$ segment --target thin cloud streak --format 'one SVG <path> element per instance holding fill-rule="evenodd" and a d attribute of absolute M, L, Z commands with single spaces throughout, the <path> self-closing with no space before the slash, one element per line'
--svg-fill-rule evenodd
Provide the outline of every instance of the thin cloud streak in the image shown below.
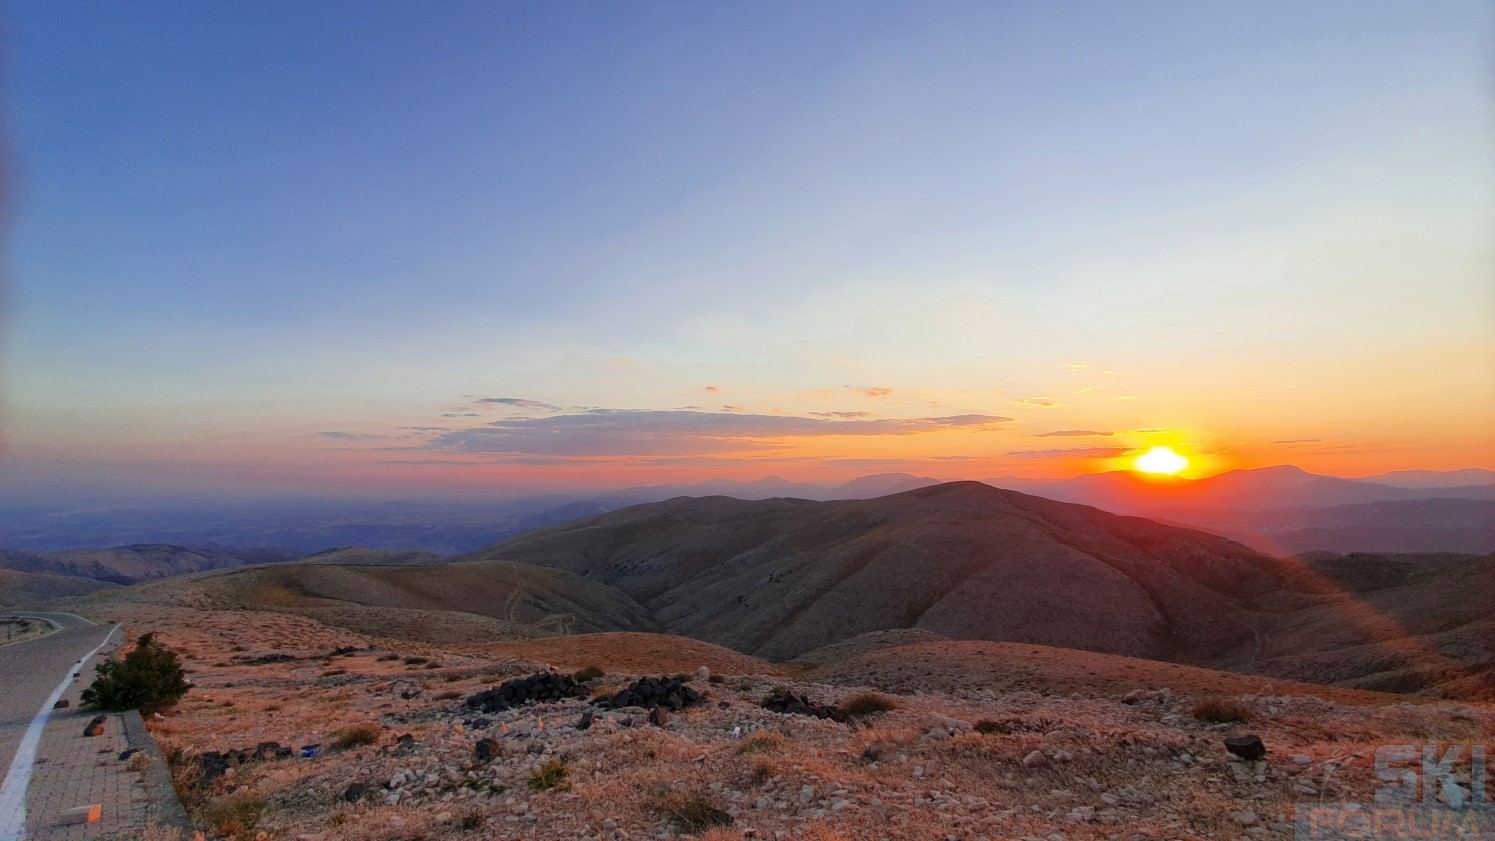
<path fill-rule="evenodd" d="M 518 418 L 491 422 L 484 427 L 453 431 L 438 436 L 426 445 L 429 449 L 478 453 L 501 453 L 578 456 L 667 456 L 702 455 L 734 450 L 763 450 L 780 446 L 779 439 L 800 437 L 913 435 L 948 430 L 994 430 L 1013 419 L 1001 416 L 974 414 L 930 418 L 832 420 L 809 417 L 709 412 L 595 409 L 586 413 L 540 418 Z"/>

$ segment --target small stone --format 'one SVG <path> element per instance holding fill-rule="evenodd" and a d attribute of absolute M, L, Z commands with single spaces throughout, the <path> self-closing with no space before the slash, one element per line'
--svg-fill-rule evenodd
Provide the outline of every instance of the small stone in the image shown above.
<path fill-rule="evenodd" d="M 104 725 L 107 720 L 107 715 L 97 715 L 86 726 L 83 735 L 86 737 L 100 736 L 104 734 Z"/>
<path fill-rule="evenodd" d="M 1231 817 L 1238 823 L 1244 826 L 1250 826 L 1256 823 L 1258 819 L 1254 811 L 1246 810 L 1231 813 Z"/>
<path fill-rule="evenodd" d="M 342 800 L 346 802 L 356 802 L 364 797 L 369 792 L 369 786 L 363 783 L 356 782 L 349 785 L 345 790 L 342 796 Z"/>
<path fill-rule="evenodd" d="M 70 701 L 66 699 L 60 699 L 54 704 L 53 709 L 64 709 L 70 707 Z"/>
<path fill-rule="evenodd" d="M 1041 751 L 1034 750 L 1023 758 L 1022 763 L 1025 767 L 1035 767 L 1043 765 L 1047 763 L 1047 759 Z"/>

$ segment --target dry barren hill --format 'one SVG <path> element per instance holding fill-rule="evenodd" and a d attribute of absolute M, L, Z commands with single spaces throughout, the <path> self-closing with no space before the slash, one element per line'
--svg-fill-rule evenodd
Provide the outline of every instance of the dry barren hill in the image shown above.
<path fill-rule="evenodd" d="M 227 550 L 187 547 L 169 544 L 140 544 L 102 549 L 71 550 L 36 554 L 0 550 L 0 567 L 27 572 L 81 577 L 124 584 L 202 571 L 292 560 L 297 553 L 275 549 L 255 549 Z"/>
<path fill-rule="evenodd" d="M 119 585 L 90 579 L 39 573 L 29 573 L 0 568 L 0 607 L 26 607 L 53 599 L 77 596 L 101 590 L 117 589 Z"/>
<path fill-rule="evenodd" d="M 385 636 L 449 643 L 524 636 L 622 630 L 639 631 L 655 630 L 648 613 L 619 591 L 561 570 L 514 564 L 455 564 L 438 566 L 346 565 L 295 562 L 220 572 L 156 582 L 138 587 L 120 596 L 156 604 L 187 604 L 203 608 L 273 610 L 307 614 L 332 625 Z"/>
<path fill-rule="evenodd" d="M 1143 657 L 1209 663 L 1254 644 L 1256 634 L 1250 601 L 1282 587 L 1289 571 L 1285 563 L 1216 536 L 961 481 L 865 501 L 810 502 L 786 499 L 747 501 L 721 497 L 685 498 L 641 506 L 521 535 L 467 557 L 468 561 L 506 561 L 555 567 L 616 587 L 648 608 L 667 630 L 773 659 L 787 659 L 821 646 L 873 631 L 913 627 L 953 638 L 1030 642 Z"/>

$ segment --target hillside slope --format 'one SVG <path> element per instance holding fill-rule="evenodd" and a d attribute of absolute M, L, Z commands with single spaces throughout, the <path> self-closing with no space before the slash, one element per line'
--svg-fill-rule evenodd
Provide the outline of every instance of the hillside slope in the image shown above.
<path fill-rule="evenodd" d="M 139 544 L 102 549 L 71 550 L 36 554 L 11 551 L 0 551 L 0 567 L 26 572 L 79 577 L 124 584 L 191 573 L 256 564 L 284 562 L 295 558 L 298 553 L 276 549 L 255 549 L 229 550 L 187 547 L 170 544 Z"/>
<path fill-rule="evenodd" d="M 751 502 L 719 497 L 673 500 L 624 510 L 518 536 L 466 557 L 468 561 L 509 561 L 560 568 L 618 588 L 646 606 L 667 630 L 774 659 L 787 659 L 817 647 L 872 631 L 912 627 L 953 638 L 1030 642 L 1151 658 L 1212 662 L 1252 644 L 1257 634 L 1247 602 L 1283 586 L 1289 571 L 1283 562 L 1215 536 L 961 481 L 865 501 L 812 502 L 780 499 Z"/>
<path fill-rule="evenodd" d="M 29 607 L 49 600 L 83 595 L 101 590 L 118 589 L 119 585 L 90 579 L 41 573 L 30 573 L 0 568 L 0 607 Z"/>
<path fill-rule="evenodd" d="M 541 633 L 584 633 L 602 631 L 653 631 L 656 627 L 647 612 L 618 590 L 560 570 L 512 564 L 394 565 L 341 565 L 297 562 L 235 570 L 149 583 L 119 595 L 150 603 L 186 605 L 205 608 L 274 610 L 303 613 L 340 627 L 409 638 L 457 642 L 448 635 L 419 627 L 423 624 L 462 623 L 473 635 L 469 639 L 526 637 Z M 485 617 L 501 624 L 474 622 L 473 617 Z"/>

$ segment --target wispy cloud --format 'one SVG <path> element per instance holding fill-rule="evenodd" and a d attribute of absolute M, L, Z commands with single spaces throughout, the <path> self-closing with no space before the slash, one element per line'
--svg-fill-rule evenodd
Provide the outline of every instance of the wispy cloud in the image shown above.
<path fill-rule="evenodd" d="M 711 393 L 719 393 L 721 390 L 721 388 L 715 385 L 708 385 L 704 387 L 704 391 Z"/>
<path fill-rule="evenodd" d="M 1315 438 L 1305 438 L 1301 439 L 1287 439 L 1275 440 L 1270 443 L 1276 445 L 1291 445 L 1315 443 L 1322 443 L 1325 439 Z"/>
<path fill-rule="evenodd" d="M 348 431 L 323 431 L 316 433 L 319 437 L 342 441 L 369 440 L 376 440 L 388 437 L 379 435 L 347 432 Z"/>
<path fill-rule="evenodd" d="M 997 429 L 1012 418 L 975 414 L 929 418 L 835 420 L 810 417 L 682 411 L 592 409 L 586 413 L 494 421 L 482 427 L 446 432 L 427 444 L 430 449 L 467 452 L 579 456 L 677 456 L 771 449 L 780 445 L 778 439 L 799 437 L 909 435 L 946 430 L 970 430 Z"/>
<path fill-rule="evenodd" d="M 833 411 L 829 412 L 813 412 L 809 413 L 811 416 L 823 418 L 846 419 L 850 419 L 871 417 L 873 413 L 865 411 Z"/>
<path fill-rule="evenodd" d="M 1025 451 L 1011 451 L 1006 454 L 1009 456 L 1031 458 L 1051 458 L 1074 457 L 1096 458 L 1115 457 L 1123 455 L 1131 451 L 1127 448 L 1115 447 L 1092 447 L 1088 448 L 1060 449 L 1048 449 Z"/>
<path fill-rule="evenodd" d="M 893 389 L 884 387 L 868 386 L 854 386 L 848 385 L 844 388 L 858 392 L 869 398 L 877 398 L 892 395 Z"/>
<path fill-rule="evenodd" d="M 1026 437 L 1040 438 L 1059 437 L 1089 437 L 1093 436 L 1104 437 L 1110 437 L 1114 433 L 1110 431 L 1076 430 L 1058 430 L 1035 434 Z"/>
<path fill-rule="evenodd" d="M 477 403 L 495 405 L 503 405 L 526 409 L 537 409 L 554 412 L 561 411 L 561 407 L 545 402 L 523 398 L 505 397 L 478 398 Z"/>
<path fill-rule="evenodd" d="M 1032 397 L 1028 398 L 1022 398 L 1017 401 L 1020 404 L 1044 407 L 1053 407 L 1057 405 L 1057 402 L 1049 398 L 1039 397 Z"/>

